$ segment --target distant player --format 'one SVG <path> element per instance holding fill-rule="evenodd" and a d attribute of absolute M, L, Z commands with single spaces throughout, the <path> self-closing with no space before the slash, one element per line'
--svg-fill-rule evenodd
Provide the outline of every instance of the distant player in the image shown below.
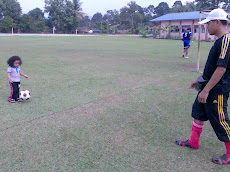
<path fill-rule="evenodd" d="M 188 56 L 188 50 L 190 46 L 190 41 L 192 36 L 191 29 L 189 28 L 183 33 L 183 37 L 182 40 L 184 43 L 184 52 L 182 57 L 186 58 L 190 58 Z"/>
<path fill-rule="evenodd" d="M 192 110 L 192 116 L 194 119 L 192 127 L 191 136 L 189 140 L 176 140 L 176 144 L 181 146 L 195 149 L 199 149 L 199 144 L 200 136 L 203 130 L 204 122 L 209 120 L 212 127 L 216 134 L 218 139 L 225 144 L 226 149 L 226 153 L 221 156 L 212 158 L 212 162 L 219 164 L 230 164 L 230 121 L 227 108 L 228 104 L 228 100 L 230 89 L 230 35 L 227 26 L 229 21 L 227 17 L 228 15 L 224 10 L 220 9 L 216 9 L 211 11 L 206 19 L 202 20 L 199 24 L 207 24 L 207 28 L 210 35 L 214 35 L 218 38 L 215 42 L 210 51 L 204 70 L 203 74 L 196 79 L 191 82 L 189 86 L 190 90 L 195 88 L 199 91 L 193 105 Z M 209 142 L 213 142 L 210 139 Z"/>

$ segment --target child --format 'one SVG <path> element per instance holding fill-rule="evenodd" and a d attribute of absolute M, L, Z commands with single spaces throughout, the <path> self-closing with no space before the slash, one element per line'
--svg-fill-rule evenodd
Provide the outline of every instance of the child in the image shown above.
<path fill-rule="evenodd" d="M 20 79 L 20 75 L 25 76 L 23 77 L 28 78 L 28 76 L 22 73 L 20 69 L 20 65 L 22 64 L 20 57 L 16 56 L 12 56 L 12 57 L 8 59 L 7 64 L 10 66 L 7 69 L 8 77 L 11 89 L 11 93 L 9 98 L 9 102 L 14 103 L 16 101 L 17 101 L 19 102 L 23 100 L 19 98 Z"/>

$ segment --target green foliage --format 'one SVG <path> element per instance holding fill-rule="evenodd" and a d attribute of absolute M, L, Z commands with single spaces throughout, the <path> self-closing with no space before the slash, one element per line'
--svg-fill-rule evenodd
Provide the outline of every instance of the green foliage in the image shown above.
<path fill-rule="evenodd" d="M 8 16 L 12 18 L 15 24 L 16 22 L 16 25 L 19 21 L 20 17 L 22 13 L 22 10 L 20 5 L 18 1 L 17 3 L 17 0 L 2 0 L 2 1 L 5 6 L 5 10 L 3 12 L 3 16 Z"/>
<path fill-rule="evenodd" d="M 12 24 L 10 18 L 14 20 L 13 21 L 14 31 L 27 32 L 35 32 L 39 33 L 44 32 L 52 32 L 54 25 L 57 33 L 74 33 L 77 28 L 84 30 L 91 29 L 96 29 L 100 30 L 104 33 L 108 33 L 111 29 L 111 27 L 116 26 L 117 29 L 122 30 L 129 30 L 134 34 L 138 34 L 139 32 L 138 28 L 142 28 L 143 26 L 147 26 L 152 27 L 151 19 L 161 16 L 168 13 L 175 12 L 182 12 L 195 11 L 220 7 L 221 4 L 223 8 L 230 8 L 230 2 L 227 0 L 198 0 L 191 2 L 187 2 L 184 4 L 179 0 L 175 1 L 171 9 L 166 2 L 161 2 L 155 8 L 152 4 L 147 7 L 142 7 L 135 2 L 136 1 L 131 1 L 125 6 L 119 10 L 108 10 L 106 14 L 103 15 L 99 12 L 93 15 L 92 19 L 84 13 L 82 11 L 80 0 L 45 0 L 45 12 L 38 8 L 33 9 L 28 13 L 29 17 L 22 15 L 20 4 L 17 0 L 0 0 L 0 32 L 8 32 L 11 30 Z M 48 14 L 48 20 L 45 19 L 44 12 L 46 13 Z M 6 16 L 11 17 L 6 19 Z M 169 35 L 170 33 L 170 28 L 166 28 L 169 29 Z M 165 28 L 161 28 L 161 29 L 165 30 Z M 157 30 L 153 31 L 157 33 Z M 152 34 L 156 36 L 156 33 Z"/>
<path fill-rule="evenodd" d="M 166 39 L 171 39 L 173 37 L 169 34 L 167 34 L 165 38 Z"/>
<path fill-rule="evenodd" d="M 4 15 L 4 11 L 6 10 L 6 6 L 3 2 L 3 0 L 0 0 L 0 21 L 2 19 Z"/>
<path fill-rule="evenodd" d="M 155 28 L 154 26 L 152 30 L 153 38 L 156 38 L 159 34 L 159 30 L 160 32 L 161 28 L 155 26 Z"/>
<path fill-rule="evenodd" d="M 21 8 L 19 2 L 18 2 L 15 0 L 0 0 L 0 31 L 3 32 L 10 32 L 12 27 L 18 28 L 18 25 L 20 21 L 21 13 Z"/>
<path fill-rule="evenodd" d="M 158 27 L 156 26 L 152 28 L 152 29 L 153 38 L 155 38 L 159 35 L 159 31 L 166 32 L 168 33 L 166 37 L 166 39 L 171 39 L 172 38 L 170 34 L 175 28 L 175 26 L 171 26 L 170 24 L 166 24 L 165 26 Z"/>
<path fill-rule="evenodd" d="M 20 32 L 26 33 L 30 33 L 32 29 L 31 29 L 33 21 L 31 17 L 29 15 L 25 14 L 21 17 L 20 25 L 19 23 Z"/>
<path fill-rule="evenodd" d="M 27 14 L 22 15 L 21 20 L 19 24 L 20 33 L 21 32 L 26 33 L 40 33 L 44 31 L 45 25 L 44 13 L 38 8 L 32 10 Z"/>
<path fill-rule="evenodd" d="M 177 1 L 175 1 L 173 6 L 172 7 L 172 12 L 177 12 L 175 13 L 182 12 L 183 12 L 183 6 L 181 1 L 179 0 Z"/>
<path fill-rule="evenodd" d="M 140 9 L 138 5 L 137 5 L 135 1 L 131 1 L 131 2 L 127 4 L 128 6 L 122 8 L 121 11 L 120 15 L 121 15 L 122 20 L 127 22 L 128 21 L 131 27 L 131 33 L 134 34 L 135 21 L 140 20 L 141 15 L 140 15 L 139 11 Z M 137 26 L 136 27 L 137 29 Z"/>
<path fill-rule="evenodd" d="M 32 18 L 33 21 L 40 21 L 44 20 L 44 13 L 41 9 L 37 8 L 34 9 L 30 11 L 29 11 L 28 15 Z"/>
<path fill-rule="evenodd" d="M 211 10 L 215 8 L 219 8 L 222 3 L 224 9 L 225 8 L 229 8 L 230 3 L 229 0 L 195 0 L 196 5 L 197 9 L 201 10 L 199 11 L 206 10 Z"/>
<path fill-rule="evenodd" d="M 166 2 L 162 2 L 155 8 L 155 12 L 157 15 L 157 17 L 159 17 L 165 14 L 170 13 L 170 9 L 167 3 Z"/>
<path fill-rule="evenodd" d="M 16 27 L 15 26 L 14 21 L 10 16 L 7 16 L 2 20 L 1 25 L 1 32 L 10 33 L 11 33 L 12 28 Z"/>
<path fill-rule="evenodd" d="M 163 26 L 160 28 L 163 32 L 168 32 L 169 36 L 170 34 L 175 28 L 176 27 L 171 25 L 171 24 L 167 24 Z"/>
<path fill-rule="evenodd" d="M 69 0 L 45 0 L 45 12 L 49 13 L 49 17 L 48 18 L 50 26 L 51 27 L 55 26 L 56 30 L 56 32 L 63 33 L 70 33 L 76 29 L 78 25 L 77 12 L 81 11 L 80 10 L 78 7 L 81 5 L 79 4 L 73 4 L 73 2 Z M 75 3 L 78 3 L 80 1 L 75 1 Z"/>
<path fill-rule="evenodd" d="M 108 31 L 108 27 L 106 22 L 99 21 L 94 24 L 94 28 L 95 30 L 99 30 L 103 33 L 107 33 Z"/>
<path fill-rule="evenodd" d="M 108 29 L 108 24 L 107 22 L 103 20 L 103 15 L 101 13 L 97 13 L 93 15 L 92 20 L 93 27 L 95 30 L 99 30 L 103 33 L 107 33 Z"/>
<path fill-rule="evenodd" d="M 134 34 L 139 34 L 140 30 L 141 29 L 137 28 L 134 30 Z"/>
<path fill-rule="evenodd" d="M 139 33 L 143 38 L 147 38 L 148 36 L 148 31 L 146 29 L 142 28 Z"/>
<path fill-rule="evenodd" d="M 99 22 L 103 20 L 103 15 L 102 14 L 98 12 L 99 13 L 94 14 L 92 18 L 92 22 Z"/>

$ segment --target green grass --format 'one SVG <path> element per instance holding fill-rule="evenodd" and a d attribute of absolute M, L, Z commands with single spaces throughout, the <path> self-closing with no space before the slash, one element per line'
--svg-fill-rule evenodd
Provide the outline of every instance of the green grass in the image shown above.
<path fill-rule="evenodd" d="M 225 151 L 224 144 L 218 141 L 208 121 L 201 136 L 200 150 L 192 150 L 180 147 L 174 144 L 175 139 L 189 139 L 192 124 L 191 107 L 196 96 L 196 91 L 186 89 L 190 82 L 199 75 L 196 70 L 197 42 L 193 42 L 189 52 L 189 59 L 180 58 L 183 50 L 182 42 L 177 40 L 166 40 L 144 39 L 136 37 L 110 37 L 106 36 L 92 37 L 16 37 L 1 37 L 0 66 L 0 113 L 1 117 L 0 124 L 0 171 L 7 171 L 196 171 L 228 171 L 228 166 L 217 166 L 210 161 L 211 157 L 222 155 Z M 6 75 L 6 60 L 13 55 L 18 55 L 23 59 L 22 71 L 30 77 L 29 79 L 21 78 L 21 88 L 31 90 L 31 99 L 26 102 L 11 104 L 7 101 L 10 90 Z M 209 50 L 213 43 L 201 43 L 201 66 L 204 66 Z"/>

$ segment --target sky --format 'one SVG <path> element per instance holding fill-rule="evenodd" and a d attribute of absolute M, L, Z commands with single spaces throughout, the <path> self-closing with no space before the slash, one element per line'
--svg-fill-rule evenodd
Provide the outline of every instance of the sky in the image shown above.
<path fill-rule="evenodd" d="M 81 10 L 90 16 L 92 16 L 96 13 L 99 12 L 103 14 L 103 15 L 109 10 L 115 10 L 113 9 L 119 10 L 123 7 L 127 5 L 131 0 L 80 0 L 81 3 L 82 1 L 82 6 L 81 6 L 83 10 Z M 36 8 L 39 8 L 44 11 L 44 7 L 45 5 L 44 1 L 46 0 L 16 0 L 20 3 L 22 10 L 23 14 L 25 14 L 32 10 Z M 161 2 L 167 2 L 170 7 L 171 7 L 176 0 L 133 0 L 139 5 L 142 7 L 148 7 L 149 5 L 153 5 L 156 7 Z M 182 0 L 182 3 L 189 2 L 194 1 L 192 0 Z"/>

